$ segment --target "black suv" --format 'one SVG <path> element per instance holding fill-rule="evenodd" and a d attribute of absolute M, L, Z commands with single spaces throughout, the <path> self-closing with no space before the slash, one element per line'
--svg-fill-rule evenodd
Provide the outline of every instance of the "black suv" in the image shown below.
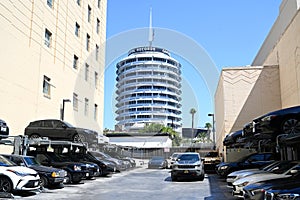
<path fill-rule="evenodd" d="M 34 157 L 31 156 L 15 155 L 14 154 L 10 155 L 3 154 L 1 155 L 10 160 L 19 166 L 24 166 L 32 169 L 38 172 L 41 181 L 40 185 L 44 187 L 56 187 L 58 186 L 62 188 L 65 177 L 68 173 L 64 170 L 56 168 L 44 166 L 39 164 Z"/>
<path fill-rule="evenodd" d="M 6 122 L 4 120 L 0 119 L 0 136 L 1 134 L 0 139 L 1 139 L 5 137 L 5 136 L 9 135 L 9 127 L 8 127 Z M 4 134 L 4 137 L 3 136 Z"/>
<path fill-rule="evenodd" d="M 67 171 L 66 183 L 77 183 L 81 182 L 82 179 L 86 177 L 86 174 L 89 174 L 86 164 L 75 162 L 65 161 L 53 152 L 44 152 L 34 151 L 30 151 L 26 154 L 33 156 L 37 159 L 37 161 L 43 165 L 51 167 L 59 168 L 64 170 Z"/>
<path fill-rule="evenodd" d="M 33 138 L 47 137 L 52 140 L 64 140 L 76 142 L 88 142 L 90 146 L 90 144 L 97 144 L 98 142 L 98 133 L 92 130 L 74 127 L 74 126 L 64 121 L 59 120 L 55 119 L 48 119 L 46 120 L 39 120 L 31 122 L 30 123 L 25 129 L 25 135 L 32 139 Z"/>
<path fill-rule="evenodd" d="M 246 169 L 259 168 L 265 165 L 269 164 L 274 161 L 276 157 L 275 154 L 268 152 L 270 153 L 254 153 L 247 156 L 243 157 L 235 162 L 223 162 L 217 165 L 216 166 L 216 171 L 221 177 L 225 177 L 230 173 L 234 171 Z"/>

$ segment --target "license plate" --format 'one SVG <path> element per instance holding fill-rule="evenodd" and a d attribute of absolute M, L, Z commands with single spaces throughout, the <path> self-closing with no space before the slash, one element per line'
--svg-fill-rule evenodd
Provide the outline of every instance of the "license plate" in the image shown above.
<path fill-rule="evenodd" d="M 86 173 L 86 177 L 89 177 L 89 173 Z"/>
<path fill-rule="evenodd" d="M 185 170 L 184 173 L 189 173 L 189 171 L 187 170 Z"/>
<path fill-rule="evenodd" d="M 1 131 L 6 132 L 7 128 L 5 127 L 1 127 Z"/>

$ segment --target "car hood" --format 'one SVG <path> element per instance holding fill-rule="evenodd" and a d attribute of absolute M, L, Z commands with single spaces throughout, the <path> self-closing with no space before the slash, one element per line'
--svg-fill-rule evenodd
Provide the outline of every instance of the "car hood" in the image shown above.
<path fill-rule="evenodd" d="M 163 160 L 150 160 L 149 163 L 156 164 L 160 164 L 164 162 Z"/>
<path fill-rule="evenodd" d="M 243 183 L 248 182 L 248 184 L 255 183 L 261 181 L 276 179 L 281 178 L 290 177 L 291 175 L 282 174 L 266 173 L 259 173 L 261 174 L 256 174 L 239 179 L 234 182 L 233 185 L 239 185 Z"/>
<path fill-rule="evenodd" d="M 5 170 L 9 169 L 12 170 L 13 170 L 19 173 L 26 174 L 32 174 L 36 175 L 37 173 L 36 171 L 27 167 L 19 166 L 11 166 L 9 167 L 0 167 L 1 168 Z"/>
<path fill-rule="evenodd" d="M 200 161 L 185 160 L 184 160 L 179 160 L 178 162 L 177 160 L 175 164 L 180 164 L 178 165 L 183 164 L 198 164 L 199 163 L 200 165 Z"/>
<path fill-rule="evenodd" d="M 235 171 L 227 175 L 230 176 L 239 176 L 239 175 L 252 173 L 260 170 L 257 168 L 253 169 L 249 169 L 243 170 Z"/>
<path fill-rule="evenodd" d="M 57 172 L 61 170 L 62 169 L 52 168 L 54 167 L 49 167 L 41 165 L 30 165 L 32 166 L 28 166 L 32 169 L 33 169 L 38 172 L 51 172 L 49 173 L 53 172 Z"/>

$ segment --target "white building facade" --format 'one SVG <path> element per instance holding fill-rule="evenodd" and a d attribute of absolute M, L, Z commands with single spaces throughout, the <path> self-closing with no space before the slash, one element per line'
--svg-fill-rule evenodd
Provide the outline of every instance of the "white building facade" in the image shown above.
<path fill-rule="evenodd" d="M 33 1 L 0 1 L 0 28 L 1 51 L 0 58 L 1 62 L 0 85 L 0 107 L 1 111 L 0 118 L 6 121 L 10 129 L 10 135 L 22 135 L 26 126 L 32 121 L 39 119 L 53 118 L 57 119 L 61 118 L 63 101 L 65 102 L 64 113 L 64 120 L 74 125 L 95 130 L 102 134 L 103 118 L 104 69 L 106 30 L 106 0 L 79 0 L 67 1 L 45 0 Z"/>
<path fill-rule="evenodd" d="M 171 127 L 178 131 L 181 127 L 181 65 L 178 61 L 171 57 L 169 52 L 164 49 L 150 46 L 148 47 L 143 47 L 135 48 L 129 51 L 128 56 L 117 63 L 117 101 L 116 120 L 117 122 L 116 129 L 124 131 L 135 131 L 144 127 L 145 124 L 156 123 Z"/>

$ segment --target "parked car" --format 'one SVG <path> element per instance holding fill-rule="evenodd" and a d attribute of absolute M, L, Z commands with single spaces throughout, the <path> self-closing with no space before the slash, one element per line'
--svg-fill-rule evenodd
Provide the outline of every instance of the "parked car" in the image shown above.
<path fill-rule="evenodd" d="M 31 191 L 36 190 L 40 188 L 40 178 L 38 174 L 35 170 L 22 166 L 16 166 L 15 164 L 4 157 L 0 155 L 0 192 L 5 192 L 10 193 L 16 191 Z"/>
<path fill-rule="evenodd" d="M 229 174 L 234 171 L 245 169 L 247 169 L 258 168 L 269 164 L 275 161 L 275 156 L 273 153 L 269 152 L 264 152 L 266 153 L 254 153 L 241 158 L 235 162 L 223 162 L 218 165 L 216 165 L 216 170 L 217 174 L 221 176 L 221 177 L 225 177 Z"/>
<path fill-rule="evenodd" d="M 300 168 L 300 162 L 298 161 L 293 161 L 279 167 L 277 169 L 273 169 L 272 172 L 268 172 L 257 174 L 256 174 L 239 179 L 234 182 L 233 183 L 233 187 L 232 194 L 235 196 L 242 197 L 242 199 L 244 195 L 243 190 L 244 187 L 250 184 L 257 183 L 257 182 L 269 180 L 283 178 L 290 178 L 294 175 L 298 173 L 298 171 Z"/>
<path fill-rule="evenodd" d="M 67 174 L 68 173 L 64 170 L 56 168 L 44 166 L 39 164 L 34 157 L 30 156 L 17 155 L 11 154 L 12 155 L 5 154 L 1 155 L 13 162 L 17 165 L 20 166 L 24 166 L 32 169 L 38 172 L 41 181 L 40 184 L 41 187 L 49 187 L 53 186 L 58 187 L 56 186 L 62 187 L 64 181 Z"/>
<path fill-rule="evenodd" d="M 253 120 L 253 121 L 248 124 L 244 126 L 244 131 L 245 135 L 264 134 L 270 134 L 274 137 L 279 134 L 291 134 L 300 133 L 300 106 L 293 106 L 295 107 L 291 107 L 278 110 L 271 112 L 268 113 L 254 119 Z"/>
<path fill-rule="evenodd" d="M 179 152 L 174 152 L 167 160 L 168 164 L 168 168 L 172 168 L 172 166 L 176 160 L 177 158 L 181 153 Z"/>
<path fill-rule="evenodd" d="M 223 145 L 226 146 L 236 145 L 236 146 L 240 144 L 243 140 L 243 130 L 239 130 L 232 132 L 226 135 L 226 136 L 223 141 Z"/>
<path fill-rule="evenodd" d="M 242 170 L 235 171 L 227 175 L 227 177 L 226 181 L 228 186 L 231 187 L 233 186 L 233 182 L 241 178 L 255 174 L 263 173 L 267 171 L 271 171 L 272 169 L 276 168 L 280 165 L 292 161 L 274 161 L 274 162 L 266 166 L 259 168 L 250 169 Z"/>
<path fill-rule="evenodd" d="M 288 177 L 276 179 L 267 180 L 254 183 L 248 185 L 243 188 L 244 194 L 244 199 L 247 200 L 264 200 L 266 197 L 266 191 L 268 191 L 272 190 L 276 194 L 280 193 L 282 194 L 288 192 L 292 192 L 289 190 L 292 190 L 296 188 L 300 188 L 300 175 L 299 171 L 294 173 L 296 174 L 291 176 L 293 177 Z"/>
<path fill-rule="evenodd" d="M 103 152 L 97 151 L 88 151 L 87 154 L 89 154 L 95 157 L 96 159 L 102 161 L 100 160 L 109 161 L 115 163 L 116 167 L 116 171 L 119 172 L 123 171 L 127 169 L 127 165 L 126 164 L 123 160 L 111 157 L 111 156 Z"/>
<path fill-rule="evenodd" d="M 269 190 L 265 192 L 265 200 L 300 200 L 300 186 L 298 185 L 294 185 L 296 186 L 289 189 L 285 189 Z"/>
<path fill-rule="evenodd" d="M 7 124 L 4 120 L 0 119 L 0 139 L 4 138 L 6 138 L 4 137 L 9 135 L 9 128 Z"/>
<path fill-rule="evenodd" d="M 204 157 L 204 166 L 205 170 L 214 170 L 217 164 L 219 164 L 221 161 L 221 157 L 219 156 L 219 152 L 217 151 L 211 151 L 207 153 Z"/>
<path fill-rule="evenodd" d="M 86 142 L 90 144 L 98 143 L 98 139 L 97 132 L 87 129 L 79 128 L 75 127 L 69 123 L 60 120 L 54 119 L 48 119 L 46 120 L 39 120 L 28 123 L 30 124 L 25 128 L 25 132 L 24 134 L 28 136 L 30 138 L 36 138 L 47 137 L 52 140 L 64 140 L 76 142 Z"/>
<path fill-rule="evenodd" d="M 167 168 L 167 161 L 164 157 L 160 156 L 154 156 L 149 160 L 148 165 L 149 170 L 151 168 L 156 168 L 163 169 Z"/>
<path fill-rule="evenodd" d="M 113 163 L 109 161 L 105 161 L 96 159 L 93 155 L 88 154 L 84 153 L 67 153 L 61 155 L 65 157 L 63 158 L 68 158 L 73 161 L 87 163 L 91 165 L 93 165 L 91 164 L 97 165 L 97 170 L 96 172 L 94 168 L 94 174 L 91 176 L 106 176 L 111 174 L 115 172 L 116 170 L 116 165 Z"/>
<path fill-rule="evenodd" d="M 64 160 L 53 152 L 46 152 L 32 151 L 28 151 L 27 155 L 34 156 L 37 160 L 37 161 L 43 165 L 51 167 L 59 168 L 65 170 L 67 173 L 66 179 L 65 183 L 77 183 L 81 182 L 82 179 L 86 177 L 86 175 L 89 175 L 89 171 L 87 169 L 87 165 L 82 163 L 66 161 Z"/>
<path fill-rule="evenodd" d="M 200 157 L 199 153 L 191 152 L 187 152 L 179 155 L 176 160 L 172 167 L 171 174 L 172 181 L 177 181 L 179 178 L 198 179 L 202 181 L 204 180 L 205 173 L 204 172 L 204 165 L 203 160 L 205 160 Z"/>
<path fill-rule="evenodd" d="M 104 152 L 106 153 L 112 157 L 115 158 L 123 160 L 127 166 L 127 167 L 132 168 L 136 167 L 136 161 L 131 157 L 122 155 L 117 153 L 118 152 L 110 151 L 106 151 L 108 152 Z"/>

